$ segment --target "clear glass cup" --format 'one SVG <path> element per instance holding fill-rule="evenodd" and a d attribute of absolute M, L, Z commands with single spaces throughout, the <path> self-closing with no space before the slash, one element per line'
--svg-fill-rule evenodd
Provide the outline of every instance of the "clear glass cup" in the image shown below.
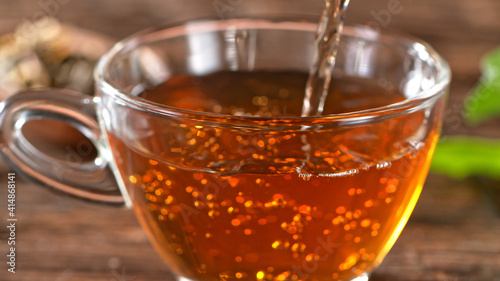
<path fill-rule="evenodd" d="M 449 66 L 430 46 L 410 36 L 360 25 L 345 26 L 333 80 L 351 79 L 399 90 L 406 99 L 388 105 L 352 112 L 310 117 L 261 117 L 235 116 L 181 109 L 152 102 L 137 96 L 144 90 L 158 85 L 176 74 L 205 75 L 220 71 L 294 71 L 307 72 L 313 58 L 313 41 L 316 25 L 301 18 L 288 17 L 284 19 L 237 19 L 183 22 L 139 33 L 119 43 L 102 58 L 95 72 L 97 94 L 94 98 L 59 89 L 29 90 L 16 94 L 1 104 L 1 151 L 9 163 L 46 185 L 80 198 L 133 208 L 145 231 L 167 265 L 180 280 L 366 280 L 394 244 L 415 206 L 425 179 L 439 134 L 450 74 Z M 20 129 L 27 121 L 41 118 L 55 119 L 69 123 L 88 137 L 99 150 L 99 156 L 92 162 L 76 163 L 55 159 L 39 151 L 24 138 Z"/>

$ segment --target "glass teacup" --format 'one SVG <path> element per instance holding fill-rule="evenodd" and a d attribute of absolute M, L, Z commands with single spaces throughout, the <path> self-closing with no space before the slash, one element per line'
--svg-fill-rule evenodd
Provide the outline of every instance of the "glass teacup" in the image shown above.
<path fill-rule="evenodd" d="M 428 45 L 412 37 L 361 25 L 352 25 L 345 27 L 333 79 L 334 89 L 323 116 L 301 117 L 295 108 L 303 101 L 297 98 L 296 83 L 308 69 L 312 61 L 315 24 L 289 18 L 285 20 L 239 19 L 189 22 L 142 32 L 119 43 L 102 58 L 95 72 L 97 95 L 93 98 L 62 90 L 31 90 L 16 94 L 4 102 L 0 117 L 2 126 L 2 151 L 10 163 L 41 182 L 80 198 L 131 207 L 168 267 L 182 280 L 366 280 L 394 244 L 415 206 L 427 173 L 440 130 L 443 108 L 451 74 L 445 61 Z M 21 134 L 24 122 L 38 118 L 52 118 L 71 124 L 89 138 L 99 150 L 99 155 L 93 162 L 70 165 L 37 151 Z M 201 90 L 220 80 L 229 81 L 225 91 Z M 292 77 L 274 82 L 276 72 L 281 77 Z"/>

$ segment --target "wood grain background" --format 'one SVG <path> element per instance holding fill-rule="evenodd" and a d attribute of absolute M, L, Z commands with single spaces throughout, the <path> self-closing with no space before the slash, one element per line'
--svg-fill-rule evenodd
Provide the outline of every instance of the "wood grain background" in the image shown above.
<path fill-rule="evenodd" d="M 132 212 L 128 210 L 90 204 L 61 196 L 18 177 L 17 274 L 8 274 L 5 261 L 7 232 L 4 226 L 6 219 L 6 171 L 0 171 L 0 280 L 54 281 L 59 280 L 174 280 L 144 235 Z M 373 275 L 372 281 L 421 281 L 428 280 L 451 281 L 500 281 L 500 212 L 493 202 L 495 197 L 474 180 L 456 181 L 431 174 L 416 209 L 402 235 L 379 269 Z M 460 121 L 461 105 L 466 95 L 477 82 L 480 76 L 479 61 L 484 54 L 500 45 L 500 1 L 496 0 L 399 0 L 402 12 L 380 21 L 392 28 L 404 31 L 421 38 L 433 45 L 450 63 L 454 75 L 443 135 L 468 134 L 500 138 L 500 124 L 498 120 L 488 122 L 476 128 L 468 128 Z M 35 19 L 44 14 L 52 14 L 61 20 L 117 38 L 121 38 L 139 30 L 173 19 L 184 19 L 188 13 L 217 16 L 221 11 L 214 8 L 214 1 L 172 0 L 117 1 L 109 0 L 58 0 L 16 1 L 0 0 L 0 31 L 4 32 L 14 24 Z M 227 17 L 245 13 L 277 13 L 285 8 L 319 15 L 323 0 L 246 0 L 234 1 L 220 0 L 224 3 L 234 3 L 227 9 L 221 12 Z M 374 21 L 387 9 L 390 0 L 353 0 L 348 15 L 349 20 Z M 308 5 L 305 10 L 302 6 L 305 1 Z"/>

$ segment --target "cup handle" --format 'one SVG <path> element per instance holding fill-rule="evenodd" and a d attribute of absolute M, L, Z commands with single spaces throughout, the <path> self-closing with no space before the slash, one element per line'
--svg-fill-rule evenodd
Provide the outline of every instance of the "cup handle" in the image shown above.
<path fill-rule="evenodd" d="M 39 89 L 22 91 L 8 98 L 0 104 L 0 153 L 13 168 L 41 183 L 75 197 L 91 201 L 116 205 L 124 205 L 124 199 L 118 187 L 105 156 L 105 147 L 97 120 L 94 99 L 89 96 L 63 89 Z M 71 161 L 70 159 L 62 160 L 46 154 L 34 147 L 25 137 L 22 132 L 22 127 L 27 121 L 41 119 L 50 119 L 62 121 L 74 127 L 87 137 L 98 150 L 98 154 L 93 162 Z"/>

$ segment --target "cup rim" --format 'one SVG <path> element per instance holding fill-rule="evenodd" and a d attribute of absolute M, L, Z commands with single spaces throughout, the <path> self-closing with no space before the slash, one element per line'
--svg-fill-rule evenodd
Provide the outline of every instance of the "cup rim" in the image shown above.
<path fill-rule="evenodd" d="M 177 31 L 173 34 L 184 34 L 193 30 L 199 31 L 208 30 L 222 30 L 228 26 L 240 28 L 273 28 L 293 30 L 316 31 L 317 23 L 287 21 L 282 23 L 263 19 L 252 19 L 240 18 L 238 19 L 200 20 L 159 26 L 144 30 L 130 36 L 120 41 L 101 57 L 95 69 L 94 74 L 96 86 L 105 93 L 125 103 L 130 107 L 143 111 L 152 112 L 163 115 L 214 123 L 260 125 L 282 126 L 308 124 L 325 124 L 332 123 L 348 125 L 363 123 L 379 119 L 385 119 L 413 112 L 433 103 L 444 94 L 451 81 L 451 71 L 447 62 L 436 50 L 423 40 L 402 32 L 386 28 L 377 29 L 368 25 L 356 23 L 346 24 L 343 29 L 343 36 L 347 35 L 355 37 L 362 31 L 370 37 L 376 38 L 382 35 L 398 43 L 405 42 L 407 45 L 426 53 L 434 60 L 437 73 L 436 83 L 428 89 L 422 90 L 413 96 L 402 101 L 374 108 L 343 113 L 314 116 L 294 116 L 272 117 L 246 116 L 235 116 L 224 114 L 183 109 L 156 103 L 136 96 L 108 81 L 106 75 L 116 55 L 131 50 L 152 35 L 168 31 Z"/>

